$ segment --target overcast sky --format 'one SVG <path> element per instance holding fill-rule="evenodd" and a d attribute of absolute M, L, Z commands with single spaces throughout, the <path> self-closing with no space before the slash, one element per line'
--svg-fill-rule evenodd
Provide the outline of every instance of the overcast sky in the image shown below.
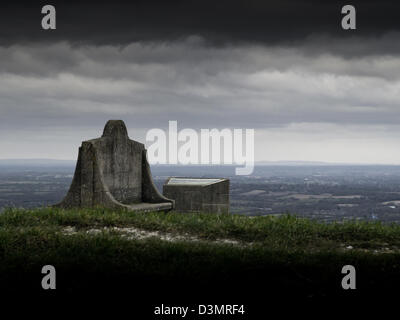
<path fill-rule="evenodd" d="M 119 2 L 70 2 L 66 5 L 59 1 L 30 3 L 16 2 L 0 4 L 0 158 L 36 158 L 75 159 L 81 141 L 100 136 L 107 119 L 122 119 L 127 124 L 131 138 L 144 142 L 147 130 L 154 128 L 167 128 L 169 120 L 178 120 L 178 128 L 255 128 L 256 161 L 299 160 L 362 163 L 400 163 L 400 3 L 385 1 L 352 1 L 357 11 L 357 30 L 345 31 L 341 29 L 341 8 L 346 2 L 325 0 L 323 6 L 316 1 L 170 1 Z M 57 9 L 57 30 L 41 30 L 41 6 L 52 3 Z"/>

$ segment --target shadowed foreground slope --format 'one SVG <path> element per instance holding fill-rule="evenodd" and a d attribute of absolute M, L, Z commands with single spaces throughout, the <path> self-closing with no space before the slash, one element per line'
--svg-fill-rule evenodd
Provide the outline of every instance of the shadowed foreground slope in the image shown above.
<path fill-rule="evenodd" d="M 40 271 L 43 265 L 55 265 L 57 272 L 57 295 L 93 294 L 114 297 L 119 295 L 142 301 L 160 302 L 177 301 L 190 303 L 198 299 L 213 301 L 207 303 L 252 303 L 266 299 L 290 299 L 361 298 L 393 292 L 400 287 L 400 226 L 375 223 L 348 222 L 333 224 L 324 224 L 290 215 L 279 217 L 249 217 L 234 215 L 155 213 L 136 213 L 98 209 L 78 210 L 45 209 L 31 210 L 8 209 L 0 217 L 0 283 L 3 293 L 25 292 L 44 294 L 40 284 L 43 276 Z M 357 290 L 347 291 L 341 289 L 342 267 L 349 264 L 355 266 L 357 271 Z"/>

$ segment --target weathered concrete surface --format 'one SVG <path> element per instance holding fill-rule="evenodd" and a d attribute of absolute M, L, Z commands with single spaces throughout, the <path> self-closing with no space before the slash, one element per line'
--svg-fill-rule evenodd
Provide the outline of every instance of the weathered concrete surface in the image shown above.
<path fill-rule="evenodd" d="M 55 206 L 64 208 L 83 207 L 94 207 L 125 208 L 136 211 L 166 211 L 172 209 L 174 205 L 174 201 L 166 198 L 160 194 L 153 182 L 148 162 L 145 148 L 143 144 L 129 139 L 126 127 L 122 120 L 109 120 L 106 125 L 102 137 L 84 142 L 80 148 L 75 174 L 68 194 L 62 202 Z"/>
<path fill-rule="evenodd" d="M 168 179 L 163 186 L 163 192 L 164 196 L 175 200 L 175 211 L 180 212 L 195 212 L 218 213 L 229 213 L 229 187 L 230 181 L 227 179 L 217 179 L 209 178 L 214 181 L 207 181 L 210 179 L 193 178 L 173 178 Z M 194 183 L 185 183 L 185 179 L 189 180 L 192 179 Z M 206 183 L 200 181 L 205 179 Z M 181 179 L 182 183 L 178 182 Z M 196 179 L 199 182 L 196 184 Z M 173 182 L 172 179 L 176 179 Z"/>

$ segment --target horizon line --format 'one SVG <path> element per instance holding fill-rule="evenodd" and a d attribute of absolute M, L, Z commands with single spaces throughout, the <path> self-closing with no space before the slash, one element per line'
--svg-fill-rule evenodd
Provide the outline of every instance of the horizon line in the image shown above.
<path fill-rule="evenodd" d="M 327 165 L 349 165 L 366 166 L 370 165 L 385 166 L 400 166 L 400 163 L 368 163 L 346 162 L 331 162 L 315 160 L 262 160 L 253 162 L 256 165 L 272 165 L 276 164 L 295 165 L 318 165 L 322 166 Z M 38 161 L 59 162 L 76 162 L 78 159 L 65 159 L 43 158 L 0 158 L 0 162 L 12 161 L 16 161 L 20 162 L 25 161 L 40 162 Z M 189 164 L 185 165 L 181 164 L 153 164 L 149 163 L 152 165 L 167 166 L 234 166 L 238 164 Z"/>

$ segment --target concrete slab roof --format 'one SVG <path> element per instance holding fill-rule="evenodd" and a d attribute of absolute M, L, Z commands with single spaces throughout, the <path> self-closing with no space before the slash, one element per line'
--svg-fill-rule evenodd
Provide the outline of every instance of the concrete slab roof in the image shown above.
<path fill-rule="evenodd" d="M 169 181 L 165 184 L 172 185 L 207 185 L 217 183 L 225 180 L 227 179 L 219 178 L 186 178 L 174 177 L 169 179 Z"/>

